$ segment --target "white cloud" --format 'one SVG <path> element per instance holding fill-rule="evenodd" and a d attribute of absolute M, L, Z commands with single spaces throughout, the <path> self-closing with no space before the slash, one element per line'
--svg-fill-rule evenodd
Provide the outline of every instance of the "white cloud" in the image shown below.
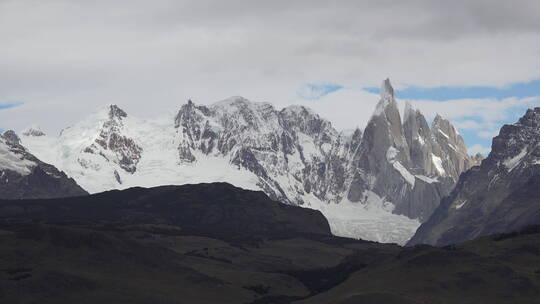
<path fill-rule="evenodd" d="M 20 128 L 33 123 L 40 124 L 47 132 L 56 132 L 104 103 L 117 103 L 136 116 L 152 116 L 169 109 L 176 109 L 189 98 L 199 103 L 210 103 L 237 94 L 256 101 L 268 101 L 280 106 L 296 103 L 310 105 L 340 127 L 363 126 L 379 97 L 361 91 L 359 87 L 377 86 L 383 78 L 392 77 L 397 88 L 406 85 L 424 86 L 481 85 L 498 86 L 540 78 L 540 20 L 537 16 L 540 2 L 531 0 L 515 5 L 505 1 L 339 1 L 242 1 L 236 0 L 76 1 L 60 0 L 54 1 L 0 0 L 0 100 L 15 100 L 25 102 L 21 107 L 0 111 L 1 128 Z M 464 111 L 454 106 L 472 109 L 485 122 L 496 121 L 494 115 L 505 116 L 501 107 L 492 110 L 471 104 L 479 100 L 446 104 L 419 102 L 419 107 L 428 112 L 438 111 L 455 120 L 463 119 Z M 329 94 L 313 102 L 298 99 L 297 93 L 304 83 L 337 83 L 348 88 Z"/>
<path fill-rule="evenodd" d="M 339 85 L 328 83 L 321 83 L 319 84 L 306 84 L 302 86 L 298 93 L 298 96 L 304 99 L 309 100 L 315 100 L 319 99 L 324 96 L 343 88 Z"/>
<path fill-rule="evenodd" d="M 496 130 L 483 130 L 478 132 L 477 135 L 479 137 L 489 139 L 494 137 L 498 135 L 499 134 L 499 130 L 498 129 Z"/>
<path fill-rule="evenodd" d="M 479 138 L 489 139 L 497 135 L 502 124 L 507 123 L 514 123 L 516 118 L 512 114 L 516 113 L 518 118 L 524 114 L 526 109 L 531 107 L 540 106 L 540 97 L 530 97 L 526 98 L 516 98 L 496 99 L 492 98 L 476 99 L 461 99 L 442 101 L 418 100 L 411 100 L 410 102 L 424 113 L 428 119 L 432 119 L 437 113 L 452 121 L 458 129 L 474 131 Z"/>
<path fill-rule="evenodd" d="M 474 154 L 480 153 L 484 155 L 487 155 L 491 150 L 491 148 L 487 147 L 485 147 L 479 144 L 475 144 L 475 145 L 468 147 L 468 152 L 472 155 L 476 155 Z"/>
<path fill-rule="evenodd" d="M 321 116 L 331 121 L 335 127 L 342 130 L 347 129 L 353 129 L 357 127 L 364 128 L 371 116 L 379 99 L 379 95 L 370 93 L 358 88 L 344 88 L 326 95 L 315 101 L 298 100 L 294 102 L 313 109 Z"/>

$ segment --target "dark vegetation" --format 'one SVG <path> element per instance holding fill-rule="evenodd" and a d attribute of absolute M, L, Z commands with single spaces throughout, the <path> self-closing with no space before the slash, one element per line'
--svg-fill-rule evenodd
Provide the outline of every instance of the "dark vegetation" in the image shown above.
<path fill-rule="evenodd" d="M 389 304 L 454 303 L 537 303 L 540 295 L 540 227 L 531 227 L 519 233 L 492 236 L 440 248 L 423 245 L 407 248 L 391 245 L 334 237 L 330 233 L 328 224 L 319 212 L 280 204 L 269 200 L 263 193 L 243 190 L 224 184 L 202 184 L 176 187 L 136 188 L 123 191 L 113 191 L 85 197 L 46 200 L 0 201 L 0 303 L 310 303 L 385 303 Z"/>

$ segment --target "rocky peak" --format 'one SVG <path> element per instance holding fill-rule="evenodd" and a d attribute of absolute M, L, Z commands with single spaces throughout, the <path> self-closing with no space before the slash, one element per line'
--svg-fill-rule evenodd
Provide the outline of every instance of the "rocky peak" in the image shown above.
<path fill-rule="evenodd" d="M 540 107 L 537 107 L 533 109 L 528 109 L 525 115 L 519 119 L 518 125 L 519 124 L 525 126 L 529 128 L 539 128 L 540 126 Z"/>
<path fill-rule="evenodd" d="M 463 138 L 459 134 L 455 128 L 449 120 L 443 118 L 441 115 L 437 114 L 432 124 L 432 133 L 439 143 L 440 142 L 448 143 L 452 144 L 456 151 L 463 153 L 465 153 L 466 149 Z"/>
<path fill-rule="evenodd" d="M 397 201 L 402 199 L 404 193 L 409 192 L 414 185 L 416 178 L 409 172 L 411 159 L 407 142 L 404 136 L 404 132 L 398 108 L 390 82 L 386 78 L 381 87 L 381 98 L 373 114 L 364 131 L 360 147 L 355 155 L 354 165 L 359 169 L 353 178 L 348 196 L 350 201 L 361 201 L 366 195 L 366 190 L 372 191 L 381 197 L 385 197 L 390 201 Z"/>
<path fill-rule="evenodd" d="M 436 175 L 437 172 L 432 163 L 433 143 L 431 131 L 423 114 L 418 110 L 416 110 L 407 102 L 405 106 L 403 127 L 404 129 L 404 134 L 408 144 L 412 167 L 411 170 L 417 174 L 420 174 L 429 176 Z"/>
<path fill-rule="evenodd" d="M 30 127 L 26 129 L 22 132 L 22 135 L 27 136 L 31 136 L 38 137 L 47 135 L 39 128 L 40 127 L 33 126 L 35 127 Z"/>
<path fill-rule="evenodd" d="M 175 118 L 175 127 L 177 128 L 181 126 L 187 127 L 194 124 L 198 124 L 204 120 L 204 116 L 209 116 L 211 115 L 210 111 L 207 107 L 203 106 L 198 106 L 193 103 L 190 98 L 187 103 L 181 106 L 181 107 Z"/>
<path fill-rule="evenodd" d="M 337 133 L 333 128 L 330 122 L 322 118 L 312 110 L 303 106 L 294 105 L 285 108 L 279 112 L 279 115 L 281 122 L 286 130 L 291 130 L 299 131 L 305 134 L 311 135 L 325 142 L 330 142 L 332 138 L 337 137 Z"/>
<path fill-rule="evenodd" d="M 540 175 L 540 108 L 529 109 L 517 123 L 503 126 L 498 135 L 493 139 L 491 152 L 481 164 L 461 174 L 455 188 L 449 196 L 442 200 L 441 204 L 428 221 L 419 228 L 410 244 L 425 243 L 439 245 L 461 242 L 484 235 L 516 231 L 534 223 L 538 223 L 540 219 L 540 206 L 538 202 L 538 197 L 532 194 L 537 192 L 537 186 L 529 183 Z M 472 161 L 478 163 L 482 157 L 478 154 Z"/>
<path fill-rule="evenodd" d="M 260 132 L 267 133 L 276 131 L 276 127 L 279 123 L 278 113 L 272 105 L 268 103 L 257 102 L 253 102 L 243 97 L 235 96 L 213 104 L 209 107 L 215 115 L 216 120 L 226 129 L 233 130 L 237 132 L 243 132 L 248 129 L 258 133 Z"/>
<path fill-rule="evenodd" d="M 431 129 L 433 138 L 436 145 L 434 149 L 434 153 L 436 156 L 437 162 L 441 162 L 445 168 L 441 175 L 452 177 L 456 182 L 460 174 L 476 164 L 475 160 L 468 154 L 466 145 L 463 139 L 454 127 L 448 120 L 444 119 L 441 115 L 437 114 L 433 121 Z"/>
<path fill-rule="evenodd" d="M 127 113 L 116 105 L 114 104 L 112 104 L 108 106 L 109 110 L 108 111 L 108 115 L 110 119 L 121 119 L 127 117 Z"/>
<path fill-rule="evenodd" d="M 397 149 L 400 155 L 397 159 L 404 163 L 408 164 L 410 160 L 407 153 L 400 153 L 408 149 L 406 140 L 403 135 L 403 130 L 399 111 L 389 79 L 385 79 L 381 87 L 381 98 L 369 122 L 364 131 L 363 145 L 365 146 L 364 150 L 367 157 L 375 157 L 371 162 L 374 165 L 379 162 L 385 160 L 386 151 L 391 147 Z"/>
<path fill-rule="evenodd" d="M 7 130 L 1 135 L 7 140 L 5 141 L 13 145 L 20 145 L 21 143 L 21 141 L 18 135 L 12 130 Z"/>
<path fill-rule="evenodd" d="M 540 107 L 532 109 L 528 109 L 524 116 L 520 118 L 517 123 L 509 125 L 504 125 L 501 129 L 498 136 L 495 137 L 492 142 L 492 149 L 488 159 L 493 162 L 504 165 L 510 171 L 514 168 L 531 153 L 536 155 L 538 153 L 540 159 Z"/>
<path fill-rule="evenodd" d="M 437 131 L 442 132 L 442 135 L 455 141 L 457 136 L 457 133 L 455 129 L 451 123 L 440 115 L 436 114 L 432 124 L 432 128 L 434 131 L 435 136 L 437 132 Z"/>
<path fill-rule="evenodd" d="M 381 89 L 381 99 L 394 99 L 394 90 L 392 86 L 391 85 L 389 78 L 387 78 L 382 82 Z"/>
<path fill-rule="evenodd" d="M 404 123 L 409 120 L 414 119 L 414 118 L 416 115 L 417 110 L 416 112 L 415 110 L 409 101 L 405 101 L 404 113 L 403 117 L 403 121 Z"/>
<path fill-rule="evenodd" d="M 175 118 L 175 127 L 177 130 L 177 138 L 179 142 L 177 147 L 180 163 L 192 163 L 196 161 L 196 157 L 192 154 L 192 150 L 199 148 L 206 154 L 211 153 L 216 144 L 215 140 L 217 137 L 215 130 L 210 122 L 212 119 L 212 112 L 208 107 L 195 105 L 190 98 L 186 104 L 182 105 L 178 113 Z"/>
<path fill-rule="evenodd" d="M 88 167 L 92 167 L 93 159 L 92 155 L 98 155 L 103 158 L 106 162 L 111 162 L 116 164 L 126 172 L 132 174 L 136 171 L 137 164 L 141 157 L 142 147 L 135 142 L 135 140 L 125 135 L 127 113 L 116 105 L 112 104 L 106 106 L 103 110 L 97 113 L 100 120 L 103 119 L 103 113 L 106 113 L 108 120 L 105 121 L 99 130 L 97 137 L 91 144 L 83 149 L 83 153 L 89 154 L 78 160 L 81 165 Z"/>

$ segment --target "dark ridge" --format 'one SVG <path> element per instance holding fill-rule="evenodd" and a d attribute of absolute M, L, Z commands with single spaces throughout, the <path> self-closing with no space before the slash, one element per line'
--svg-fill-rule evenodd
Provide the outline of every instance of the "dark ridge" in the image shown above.
<path fill-rule="evenodd" d="M 328 223 L 319 211 L 283 204 L 269 199 L 263 192 L 244 190 L 225 183 L 174 186 L 165 186 L 147 189 L 138 187 L 120 191 L 115 190 L 87 196 L 58 199 L 16 201 L 10 200 L 0 201 L 0 218 L 21 218 L 58 224 L 65 223 L 69 225 L 76 222 L 82 225 L 91 225 L 95 228 L 109 230 L 113 229 L 126 230 L 125 225 L 119 225 L 115 223 L 133 223 L 160 224 L 160 232 L 176 234 L 195 234 L 233 238 L 239 238 L 260 234 L 278 237 L 293 234 L 312 234 L 331 235 Z M 109 222 L 103 226 L 103 221 Z"/>
<path fill-rule="evenodd" d="M 516 237 L 534 234 L 540 234 L 540 225 L 530 225 L 532 226 L 528 226 L 521 230 L 520 231 L 508 233 L 498 234 L 491 236 L 491 238 L 495 241 L 500 241 L 508 239 L 516 238 Z"/>
<path fill-rule="evenodd" d="M 432 303 L 449 304 L 461 303 L 520 304 L 536 303 L 540 294 L 540 254 L 540 227 L 530 227 L 518 233 L 483 238 L 445 247 L 422 245 L 404 248 L 394 245 L 332 237 L 327 223 L 319 212 L 281 204 L 271 200 L 261 192 L 243 190 L 224 183 L 117 190 L 83 197 L 56 199 L 0 201 L 0 303 L 38 303 L 43 304 L 84 303 L 202 303 L 325 303 L 330 304 L 369 303 L 408 304 Z"/>

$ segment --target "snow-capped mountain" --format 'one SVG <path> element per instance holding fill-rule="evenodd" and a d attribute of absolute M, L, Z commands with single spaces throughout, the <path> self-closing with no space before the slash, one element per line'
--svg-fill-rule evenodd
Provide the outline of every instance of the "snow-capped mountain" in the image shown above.
<path fill-rule="evenodd" d="M 24 132 L 23 143 L 41 158 L 63 169 L 88 191 L 95 192 L 116 188 L 224 181 L 246 189 L 262 190 L 272 198 L 282 202 L 321 210 L 328 219 L 335 234 L 380 241 L 404 243 L 437 205 L 440 198 L 449 192 L 460 173 L 474 164 L 474 160 L 467 154 L 463 141 L 448 121 L 438 116 L 430 129 L 421 113 L 408 106 L 402 123 L 390 82 L 386 80 L 383 84 L 379 105 L 364 132 L 358 129 L 351 133 L 339 132 L 330 123 L 308 108 L 300 106 L 291 106 L 280 110 L 267 103 L 255 103 L 240 97 L 233 97 L 209 106 L 197 105 L 191 101 L 181 106 L 176 116 L 152 121 L 132 117 L 115 105 L 107 106 L 83 121 L 62 131 L 59 137 L 35 136 L 33 132 Z"/>
<path fill-rule="evenodd" d="M 462 175 L 451 195 L 443 200 L 430 219 L 421 226 L 415 236 L 411 239 L 410 244 L 426 243 L 430 244 L 443 245 L 464 241 L 485 235 L 517 231 L 528 225 L 540 223 L 540 201 L 538 197 L 538 190 L 540 186 L 540 108 L 529 109 L 517 123 L 503 126 L 498 136 L 493 139 L 491 153 L 480 165 L 471 169 Z"/>
<path fill-rule="evenodd" d="M 44 198 L 53 198 L 83 195 L 88 194 L 72 179 L 67 177 L 64 173 L 57 170 L 54 166 L 44 163 L 31 154 L 21 145 L 20 140 L 14 131 L 10 130 L 0 135 L 0 199 L 21 199 Z"/>

